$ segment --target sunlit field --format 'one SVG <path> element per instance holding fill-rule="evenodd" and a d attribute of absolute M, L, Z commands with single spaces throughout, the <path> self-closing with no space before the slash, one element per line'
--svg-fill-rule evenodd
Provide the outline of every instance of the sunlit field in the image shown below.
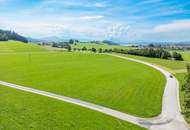
<path fill-rule="evenodd" d="M 39 89 L 80 99 L 105 106 L 127 113 L 144 117 L 151 117 L 159 114 L 161 110 L 162 99 L 162 95 L 164 90 L 165 84 L 165 79 L 163 75 L 156 70 L 145 65 L 125 60 L 102 54 L 81 53 L 63 52 L 58 52 L 52 53 L 46 52 L 48 53 L 16 53 L 13 54 L 9 53 L 4 53 L 0 55 L 0 78 L 1 80 L 23 85 Z M 151 93 L 156 92 L 156 95 Z"/>

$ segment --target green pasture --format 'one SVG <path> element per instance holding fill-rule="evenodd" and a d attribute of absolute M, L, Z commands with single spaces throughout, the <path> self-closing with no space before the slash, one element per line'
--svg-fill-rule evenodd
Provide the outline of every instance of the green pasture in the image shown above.
<path fill-rule="evenodd" d="M 120 45 L 110 45 L 102 43 L 98 44 L 94 43 L 76 43 L 76 45 L 74 45 L 73 43 L 72 48 L 76 48 L 83 49 L 81 48 L 86 47 L 88 49 L 94 48 L 99 49 L 99 48 L 106 49 L 112 49 L 116 48 L 121 49 L 133 49 L 133 47 L 126 46 Z"/>
<path fill-rule="evenodd" d="M 7 81 L 13 83 L 27 86 L 42 90 L 49 91 L 55 93 L 80 99 L 108 107 L 128 113 L 144 117 L 151 117 L 159 114 L 161 110 L 162 98 L 163 93 L 165 85 L 165 79 L 163 75 L 156 70 L 145 65 L 129 61 L 106 55 L 99 54 L 83 53 L 61 52 L 52 53 L 46 52 L 48 53 L 16 53 L 12 54 L 10 53 L 6 53 L 0 54 L 0 79 L 3 81 Z"/>
<path fill-rule="evenodd" d="M 42 52 L 46 51 L 46 49 L 42 47 L 35 44 L 28 43 L 24 43 L 16 41 L 11 41 L 5 42 L 7 41 L 3 42 L 5 41 L 0 41 L 0 53 L 10 53 L 15 52 L 13 53 L 18 52 Z"/>
<path fill-rule="evenodd" d="M 64 102 L 56 100 L 46 97 L 17 90 L 0 85 L 0 129 L 3 130 L 145 130 L 145 129 L 129 123 L 114 118 L 95 111 L 90 110 L 79 106 Z"/>
<path fill-rule="evenodd" d="M 182 73 L 186 72 L 186 65 L 187 63 L 183 61 L 166 60 L 165 59 L 153 58 L 152 58 L 140 56 L 128 55 L 124 55 L 122 56 L 126 56 L 128 57 L 137 59 L 152 63 L 157 65 L 169 71 L 170 71 L 170 72 L 175 74 L 176 73 Z M 122 55 L 121 53 L 120 55 Z"/>

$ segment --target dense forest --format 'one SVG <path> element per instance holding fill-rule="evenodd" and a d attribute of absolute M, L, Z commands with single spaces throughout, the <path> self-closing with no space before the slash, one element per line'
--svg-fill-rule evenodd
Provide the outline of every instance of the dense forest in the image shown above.
<path fill-rule="evenodd" d="M 9 31 L 1 30 L 0 28 L 0 41 L 16 40 L 19 41 L 27 43 L 28 41 L 26 38 L 18 34 L 13 31 Z"/>

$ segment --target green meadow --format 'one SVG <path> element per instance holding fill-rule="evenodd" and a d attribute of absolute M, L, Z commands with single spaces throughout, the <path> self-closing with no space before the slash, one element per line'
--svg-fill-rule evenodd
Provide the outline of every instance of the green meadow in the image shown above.
<path fill-rule="evenodd" d="M 190 51 L 179 51 L 179 54 L 180 52 L 185 61 L 189 61 L 190 63 Z"/>
<path fill-rule="evenodd" d="M 98 112 L 94 111 L 75 105 L 56 100 L 46 97 L 17 90 L 10 88 L 5 87 L 0 85 L 0 129 L 3 130 L 145 130 L 145 129 L 118 119 L 108 116 Z"/>
<path fill-rule="evenodd" d="M 25 44 L 21 42 L 17 41 L 12 41 L 6 42 L 0 41 L 0 53 L 11 53 L 15 52 L 13 53 L 18 52 L 42 52 L 46 51 L 46 49 L 35 44 Z"/>
<path fill-rule="evenodd" d="M 106 49 L 112 49 L 116 48 L 121 49 L 133 49 L 133 47 L 126 46 L 120 45 L 110 45 L 103 43 L 95 44 L 97 43 L 76 43 L 76 45 L 74 45 L 73 43 L 72 48 L 76 48 L 83 49 L 81 48 L 86 47 L 88 49 L 94 48 L 99 49 L 99 48 Z"/>
<path fill-rule="evenodd" d="M 161 67 L 169 71 L 174 74 L 177 73 L 182 73 L 186 72 L 186 64 L 188 64 L 184 61 L 180 61 L 168 60 L 156 58 L 152 58 L 140 56 L 130 55 L 124 55 L 122 56 L 126 56 L 128 57 L 137 59 L 152 63 Z M 121 55 L 123 54 L 118 54 Z"/>
<path fill-rule="evenodd" d="M 179 83 L 180 101 L 182 112 L 184 111 L 183 103 L 184 101 L 184 93 L 181 89 L 183 82 L 184 84 L 184 79 L 186 72 L 186 67 L 188 62 L 189 64 L 190 59 L 189 52 L 187 51 L 181 52 L 183 51 L 179 51 L 182 55 L 184 59 L 184 61 L 174 61 L 161 59 L 155 58 L 151 58 L 139 56 L 129 55 L 122 55 L 124 56 L 137 59 L 142 60 L 147 62 L 152 63 L 163 68 L 164 69 L 165 69 L 174 74 L 174 76 L 178 79 Z M 186 118 L 187 122 L 190 123 L 190 119 L 188 118 Z M 121 55 L 120 53 L 119 55 Z"/>
<path fill-rule="evenodd" d="M 59 94 L 62 94 L 71 97 L 80 99 L 105 106 L 131 114 L 136 115 L 143 117 L 151 117 L 159 114 L 161 110 L 162 98 L 163 93 L 165 85 L 165 79 L 163 75 L 156 70 L 145 65 L 129 61 L 106 55 L 102 54 L 81 53 L 65 52 L 46 52 L 42 53 L 4 53 L 0 54 L 0 78 L 2 81 L 6 81 L 26 86 Z M 157 93 L 155 95 L 151 93 Z"/>

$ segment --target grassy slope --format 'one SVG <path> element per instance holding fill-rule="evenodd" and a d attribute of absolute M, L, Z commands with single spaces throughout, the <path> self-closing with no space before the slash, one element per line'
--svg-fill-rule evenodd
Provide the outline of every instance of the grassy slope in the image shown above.
<path fill-rule="evenodd" d="M 40 89 L 81 99 L 106 106 L 132 114 L 149 117 L 156 115 L 160 113 L 161 109 L 162 96 L 164 87 L 165 80 L 163 75 L 159 72 L 151 68 L 144 65 L 109 56 L 105 55 L 99 55 L 76 53 L 32 53 L 30 59 L 27 54 L 0 54 L 0 79 L 2 80 L 25 85 L 30 87 L 34 87 Z M 155 95 L 151 93 L 156 93 Z"/>
<path fill-rule="evenodd" d="M 17 52 L 40 52 L 45 51 L 47 50 L 35 44 L 28 44 L 16 41 L 9 41 L 7 42 L 0 42 L 0 53 L 4 53 Z"/>
<path fill-rule="evenodd" d="M 116 48 L 125 49 L 133 49 L 131 47 L 118 45 L 111 45 L 105 44 L 101 43 L 103 44 L 88 43 L 77 43 L 77 45 L 72 45 L 72 48 L 80 48 L 80 49 L 84 47 L 85 47 L 89 49 L 93 48 L 100 49 L 98 48 L 107 49 L 112 49 Z"/>
<path fill-rule="evenodd" d="M 71 104 L 56 100 L 46 97 L 17 90 L 9 88 L 2 86 L 0 86 L 0 125 L 0 130 L 36 130 L 145 130 L 145 129 L 117 119 L 111 117 L 82 107 Z"/>

